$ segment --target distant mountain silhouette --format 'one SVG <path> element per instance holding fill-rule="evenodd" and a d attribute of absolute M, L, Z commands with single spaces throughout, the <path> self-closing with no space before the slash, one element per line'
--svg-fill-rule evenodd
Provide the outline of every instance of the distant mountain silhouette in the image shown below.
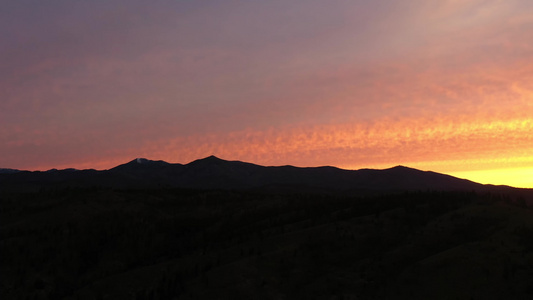
<path fill-rule="evenodd" d="M 5 168 L 0 168 L 0 174 L 9 174 L 16 173 L 20 172 L 20 170 Z"/>
<path fill-rule="evenodd" d="M 263 298 L 316 299 L 531 299 L 533 276 L 533 221 L 531 214 L 533 190 L 484 185 L 442 174 L 400 166 L 382 170 L 345 170 L 333 167 L 302 168 L 291 166 L 267 167 L 239 161 L 228 161 L 212 156 L 184 164 L 176 164 L 139 158 L 107 170 L 55 170 L 30 172 L 13 170 L 0 174 L 0 231 L 2 235 L 2 266 L 10 276 L 3 277 L 0 299 L 251 299 L 261 294 Z"/>
<path fill-rule="evenodd" d="M 0 172 L 0 189 L 27 189 L 31 190 L 44 187 L 86 187 L 95 186 L 117 188 L 159 188 L 230 189 L 236 190 L 251 189 L 310 191 L 393 191 L 416 190 L 484 190 L 486 186 L 471 181 L 429 171 L 423 171 L 402 166 L 381 170 L 370 169 L 348 170 L 331 167 L 306 167 L 282 166 L 268 167 L 240 161 L 229 161 L 210 156 L 184 165 L 138 158 L 108 170 L 52 170 L 44 172 L 36 171 L 32 172 L 26 171 L 10 170 L 6 172 Z"/>

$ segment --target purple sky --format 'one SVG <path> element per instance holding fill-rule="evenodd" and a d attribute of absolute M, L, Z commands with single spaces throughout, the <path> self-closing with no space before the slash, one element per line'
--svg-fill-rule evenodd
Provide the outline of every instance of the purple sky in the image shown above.
<path fill-rule="evenodd" d="M 54 1 L 20 0 L 4 3 L 0 16 L 0 167 L 27 169 L 46 169 L 55 167 L 108 168 L 139 156 L 183 163 L 212 154 L 228 159 L 235 159 L 270 165 L 293 164 L 303 166 L 332 165 L 349 168 L 380 167 L 401 164 L 444 172 L 491 170 L 516 168 L 533 170 L 533 0 L 396 1 L 108 1 Z"/>

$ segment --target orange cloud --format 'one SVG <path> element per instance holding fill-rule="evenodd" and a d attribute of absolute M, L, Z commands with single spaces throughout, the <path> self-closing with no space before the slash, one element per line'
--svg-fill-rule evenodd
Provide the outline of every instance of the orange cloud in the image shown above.
<path fill-rule="evenodd" d="M 483 168 L 497 160 L 504 161 L 507 157 L 509 164 L 533 163 L 533 134 L 533 119 L 521 118 L 494 121 L 481 119 L 456 122 L 444 117 L 437 118 L 394 120 L 384 119 L 370 123 L 360 124 L 337 124 L 303 127 L 295 127 L 278 131 L 274 128 L 264 131 L 245 130 L 222 135 L 210 135 L 199 137 L 180 138 L 166 143 L 166 147 L 147 151 L 167 160 L 185 162 L 212 154 L 218 155 L 224 158 L 246 160 L 269 165 L 294 164 L 302 166 L 321 165 L 333 165 L 350 168 L 359 168 L 377 166 L 387 166 L 387 164 L 406 164 L 420 166 L 438 166 L 441 171 L 463 170 L 470 163 L 469 169 Z M 444 166 L 450 161 L 450 169 Z"/>

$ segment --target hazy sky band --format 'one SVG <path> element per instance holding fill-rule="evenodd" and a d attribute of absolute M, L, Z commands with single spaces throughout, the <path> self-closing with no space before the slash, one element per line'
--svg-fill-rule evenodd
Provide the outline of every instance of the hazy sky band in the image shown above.
<path fill-rule="evenodd" d="M 531 167 L 533 102 L 533 1 L 149 1 L 22 1 L 5 3 L 0 16 L 0 166 L 24 169 L 44 169 L 63 166 L 107 168 L 139 156 L 182 163 L 211 154 L 263 164 L 330 165 L 352 168 L 407 164 L 427 169 L 438 164 L 445 172 L 498 168 L 507 160 L 514 167 Z M 463 167 L 453 162 L 464 161 Z"/>

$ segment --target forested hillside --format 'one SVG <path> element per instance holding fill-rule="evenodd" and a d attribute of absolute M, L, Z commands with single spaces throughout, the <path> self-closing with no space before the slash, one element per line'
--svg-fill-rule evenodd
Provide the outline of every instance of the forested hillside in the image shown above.
<path fill-rule="evenodd" d="M 356 196 L 211 190 L 159 189 L 148 190 L 77 189 L 70 188 L 29 193 L 3 194 L 1 200 L 0 256 L 2 268 L 1 299 L 334 299 L 528 299 L 533 297 L 533 220 L 522 199 L 498 193 L 462 192 L 407 192 L 376 196 Z"/>

